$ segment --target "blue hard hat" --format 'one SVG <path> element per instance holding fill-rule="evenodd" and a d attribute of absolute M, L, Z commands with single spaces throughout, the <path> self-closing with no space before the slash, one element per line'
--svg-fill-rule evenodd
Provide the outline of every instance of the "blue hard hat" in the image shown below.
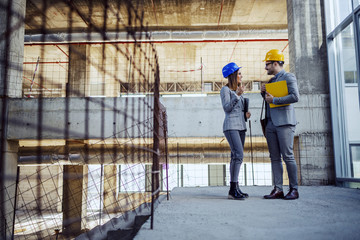
<path fill-rule="evenodd" d="M 224 66 L 222 70 L 222 73 L 224 77 L 225 78 L 229 77 L 228 76 L 236 71 L 242 67 L 237 66 L 237 64 L 233 62 L 231 62 Z"/>

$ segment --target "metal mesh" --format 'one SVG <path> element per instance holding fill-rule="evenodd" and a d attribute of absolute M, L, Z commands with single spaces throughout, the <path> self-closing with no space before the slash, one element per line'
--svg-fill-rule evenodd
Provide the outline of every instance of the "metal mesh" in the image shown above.
<path fill-rule="evenodd" d="M 141 12 L 133 1 L 56 1 L 2 1 L 0 6 L 1 12 L 8 16 L 9 23 L 1 36 L 1 79 L 2 113 L 1 162 L 1 220 L 0 239 L 11 239 L 13 234 L 15 239 L 69 239 L 81 235 L 89 239 L 106 238 L 108 232 L 130 226 L 137 215 L 153 215 L 154 204 L 160 196 L 160 177 L 159 164 L 166 161 L 166 111 L 159 101 L 159 70 L 157 53 L 153 43 L 140 43 L 145 39 L 150 39 Z M 13 36 L 24 30 L 24 22 L 26 31 L 24 56 L 11 44 L 17 41 L 24 47 L 21 37 L 14 41 Z M 49 18 L 54 7 L 61 9 L 61 19 L 68 19 L 65 24 Z M 126 41 L 122 44 L 111 42 L 108 37 L 109 33 L 125 35 Z M 24 8 L 26 2 L 26 16 L 12 6 L 18 4 Z M 83 34 L 82 41 L 75 41 L 77 34 Z M 127 84 L 135 87 L 125 89 L 120 87 Z M 139 93 L 147 93 L 146 97 L 134 96 Z M 21 118 L 14 112 L 21 112 Z"/>

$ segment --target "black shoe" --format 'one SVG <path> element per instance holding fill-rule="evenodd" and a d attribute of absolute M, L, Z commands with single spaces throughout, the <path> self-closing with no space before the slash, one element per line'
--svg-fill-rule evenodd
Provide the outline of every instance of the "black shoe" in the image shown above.
<path fill-rule="evenodd" d="M 246 193 L 242 192 L 239 186 L 238 182 L 236 182 L 236 188 L 238 192 L 246 198 L 247 198 L 250 196 Z"/>
<path fill-rule="evenodd" d="M 299 194 L 297 190 L 298 189 L 292 188 L 290 188 L 290 190 L 286 196 L 285 195 L 284 200 L 294 200 L 299 198 Z"/>
<path fill-rule="evenodd" d="M 241 194 L 237 191 L 236 186 L 236 182 L 230 182 L 230 189 L 228 195 L 228 199 L 240 200 L 244 200 L 245 198 L 245 196 Z"/>
<path fill-rule="evenodd" d="M 275 187 L 269 195 L 265 195 L 264 198 L 267 199 L 282 199 L 284 198 L 284 194 L 282 190 L 279 190 L 279 189 Z"/>

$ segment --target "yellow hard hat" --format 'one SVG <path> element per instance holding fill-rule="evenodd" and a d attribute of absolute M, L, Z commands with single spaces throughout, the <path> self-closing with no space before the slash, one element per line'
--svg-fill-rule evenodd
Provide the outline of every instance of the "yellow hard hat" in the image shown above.
<path fill-rule="evenodd" d="M 282 52 L 280 50 L 276 49 L 271 49 L 273 50 L 268 51 L 264 60 L 262 61 L 283 61 L 284 63 L 284 56 Z"/>

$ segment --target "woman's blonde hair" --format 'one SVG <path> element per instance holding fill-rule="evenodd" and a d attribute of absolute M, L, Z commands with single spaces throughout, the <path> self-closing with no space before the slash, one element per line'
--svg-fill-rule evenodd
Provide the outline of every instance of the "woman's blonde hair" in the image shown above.
<path fill-rule="evenodd" d="M 238 73 L 239 70 L 238 70 L 234 72 L 227 77 L 228 79 L 228 83 L 225 85 L 227 86 L 232 90 L 236 91 L 235 90 L 237 89 L 238 85 L 237 79 Z"/>

